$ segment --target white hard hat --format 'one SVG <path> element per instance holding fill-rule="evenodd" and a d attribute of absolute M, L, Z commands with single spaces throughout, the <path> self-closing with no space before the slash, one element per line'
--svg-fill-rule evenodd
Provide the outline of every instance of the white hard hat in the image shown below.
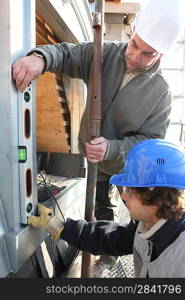
<path fill-rule="evenodd" d="M 164 53 L 170 49 L 177 38 L 180 31 L 184 25 L 184 0 L 150 0 L 150 2 L 140 11 L 136 17 L 135 24 L 135 30 L 139 37 L 149 45 L 156 50 L 162 53 Z"/>

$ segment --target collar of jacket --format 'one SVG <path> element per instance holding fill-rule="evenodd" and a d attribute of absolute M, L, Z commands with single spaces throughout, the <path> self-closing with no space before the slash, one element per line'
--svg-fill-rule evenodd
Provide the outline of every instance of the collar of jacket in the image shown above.
<path fill-rule="evenodd" d="M 160 74 L 162 74 L 162 71 L 160 65 L 161 61 L 159 58 L 154 65 L 152 67 L 141 72 L 139 75 L 143 75 L 149 77 L 151 77 L 157 73 Z M 121 48 L 119 56 L 123 63 L 126 70 L 126 67 L 125 54 L 128 44 L 127 42 L 127 44 L 123 44 L 123 47 Z"/>
<path fill-rule="evenodd" d="M 150 239 L 150 237 L 154 235 L 160 228 L 161 227 L 167 222 L 167 219 L 164 219 L 163 218 L 159 219 L 152 227 L 149 228 L 151 229 L 146 229 L 144 223 L 141 221 L 139 222 L 137 230 L 139 234 L 142 239 Z"/>
<path fill-rule="evenodd" d="M 180 219 L 171 219 L 166 222 L 162 227 L 151 236 L 148 240 L 151 241 L 155 250 L 155 257 L 152 258 L 154 259 L 160 255 L 164 249 L 166 249 L 172 242 L 176 240 L 176 239 L 180 234 L 181 232 L 185 231 L 185 212 Z"/>

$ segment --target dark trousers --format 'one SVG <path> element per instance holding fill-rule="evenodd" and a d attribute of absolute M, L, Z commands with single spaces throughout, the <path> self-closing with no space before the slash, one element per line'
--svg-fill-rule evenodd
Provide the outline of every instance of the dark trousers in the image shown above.
<path fill-rule="evenodd" d="M 113 220 L 114 218 L 113 214 L 113 210 L 111 207 L 111 203 L 109 197 L 109 187 L 110 189 L 109 179 L 105 181 L 98 181 L 96 187 L 96 197 L 95 214 L 95 218 L 98 220 Z"/>
<path fill-rule="evenodd" d="M 95 218 L 98 220 L 107 220 L 111 221 L 114 220 L 113 207 L 110 206 L 112 206 L 109 195 L 109 190 L 111 186 L 109 183 L 109 179 L 105 181 L 98 181 L 96 187 L 96 197 L 95 214 Z M 109 263 L 113 264 L 115 263 L 118 257 L 119 256 L 114 256 L 102 255 L 101 257 L 101 261 L 103 261 L 106 263 L 111 264 Z M 117 187 L 119 192 L 119 187 Z M 111 257 L 111 261 L 110 259 Z"/>

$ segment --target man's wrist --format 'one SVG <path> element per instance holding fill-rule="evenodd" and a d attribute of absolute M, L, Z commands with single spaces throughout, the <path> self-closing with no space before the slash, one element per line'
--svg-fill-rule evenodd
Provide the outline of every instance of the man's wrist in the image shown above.
<path fill-rule="evenodd" d="M 36 52 L 32 52 L 31 55 L 34 55 L 44 60 L 45 62 L 44 55 L 43 54 Z"/>
<path fill-rule="evenodd" d="M 44 54 L 40 53 L 42 52 L 33 51 L 33 52 L 27 54 L 27 56 L 33 55 L 40 58 L 43 62 L 44 64 L 42 72 L 42 75 L 45 71 L 47 62 L 45 57 Z"/>
<path fill-rule="evenodd" d="M 109 140 L 106 139 L 107 145 L 106 151 L 104 157 L 103 161 L 104 160 L 107 160 L 107 158 L 109 154 L 109 149 L 110 147 Z"/>
<path fill-rule="evenodd" d="M 55 216 L 53 216 L 49 221 L 47 224 L 46 229 L 50 235 L 51 235 L 56 239 L 60 238 L 60 234 L 64 228 L 64 222 L 59 218 Z"/>

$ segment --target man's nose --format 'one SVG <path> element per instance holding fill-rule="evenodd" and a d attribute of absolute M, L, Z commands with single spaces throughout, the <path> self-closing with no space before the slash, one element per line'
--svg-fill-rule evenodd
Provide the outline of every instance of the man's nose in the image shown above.
<path fill-rule="evenodd" d="M 132 60 L 134 64 L 138 64 L 141 60 L 141 55 L 140 51 L 135 50 L 132 54 Z"/>

